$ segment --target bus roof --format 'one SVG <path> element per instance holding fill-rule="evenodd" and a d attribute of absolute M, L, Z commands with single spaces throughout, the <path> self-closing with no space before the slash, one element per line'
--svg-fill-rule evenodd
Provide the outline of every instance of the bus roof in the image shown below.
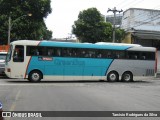
<path fill-rule="evenodd" d="M 142 46 L 138 44 L 134 44 L 122 43 L 116 43 L 102 42 L 98 42 L 94 44 L 103 45 L 111 45 L 124 46 L 131 46 L 138 47 L 142 47 Z"/>
<path fill-rule="evenodd" d="M 86 43 L 79 43 L 67 42 L 63 42 L 47 41 L 43 40 L 43 41 L 25 40 L 17 40 L 19 41 L 15 41 L 10 44 L 22 45 L 39 46 L 44 46 L 63 47 L 79 48 L 85 48 L 100 49 L 107 49 L 122 50 L 126 50 L 132 48 L 138 49 L 142 49 L 146 47 L 140 47 L 140 45 L 124 44 L 119 45 L 118 43 L 116 44 L 102 44 L 104 45 L 100 44 L 94 44 L 90 43 L 84 44 Z M 151 48 L 154 49 L 151 47 L 147 47 L 147 49 Z"/>
<path fill-rule="evenodd" d="M 25 40 L 17 40 L 19 41 L 15 41 L 10 44 L 23 45 L 27 45 L 42 46 L 49 46 L 60 47 L 64 47 L 79 48 L 86 48 L 101 49 L 110 49 L 121 50 L 125 50 L 133 46 L 123 46 L 107 45 L 101 45 L 89 43 L 85 44 L 86 43 L 79 43 L 67 42 L 63 42 L 47 41 L 43 41 L 45 40 L 41 41 Z"/>

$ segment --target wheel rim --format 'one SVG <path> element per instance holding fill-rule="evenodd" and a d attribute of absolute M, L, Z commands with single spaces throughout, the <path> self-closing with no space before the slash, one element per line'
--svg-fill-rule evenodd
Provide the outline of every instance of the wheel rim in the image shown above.
<path fill-rule="evenodd" d="M 115 81 L 117 78 L 116 74 L 112 73 L 111 72 L 110 76 L 109 76 L 111 81 Z"/>
<path fill-rule="evenodd" d="M 37 73 L 33 73 L 32 76 L 31 76 L 33 81 L 38 81 L 40 79 L 40 75 Z"/>
<path fill-rule="evenodd" d="M 126 81 L 130 81 L 131 78 L 130 74 L 125 74 L 124 77 L 125 82 Z"/>

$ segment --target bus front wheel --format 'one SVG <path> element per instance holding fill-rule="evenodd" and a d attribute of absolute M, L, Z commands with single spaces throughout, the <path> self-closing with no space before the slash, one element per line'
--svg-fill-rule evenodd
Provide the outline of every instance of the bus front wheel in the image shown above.
<path fill-rule="evenodd" d="M 122 76 L 122 81 L 125 82 L 132 82 L 133 80 L 133 74 L 131 72 L 127 71 L 128 72 L 124 72 Z"/>
<path fill-rule="evenodd" d="M 31 72 L 30 71 L 29 77 L 30 78 L 28 78 L 30 82 L 37 82 L 41 81 L 42 77 L 42 73 L 40 71 L 36 70 L 35 70 Z"/>
<path fill-rule="evenodd" d="M 117 72 L 116 71 L 113 71 L 109 72 L 107 76 L 107 80 L 110 82 L 117 82 L 119 80 L 119 76 Z"/>

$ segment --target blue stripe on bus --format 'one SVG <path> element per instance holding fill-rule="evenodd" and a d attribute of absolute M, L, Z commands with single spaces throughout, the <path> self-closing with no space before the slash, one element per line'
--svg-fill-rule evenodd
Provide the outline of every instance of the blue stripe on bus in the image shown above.
<path fill-rule="evenodd" d="M 107 75 L 108 70 L 112 63 L 113 63 L 114 59 L 113 58 L 111 62 L 110 63 L 110 64 L 106 70 L 105 75 Z"/>
<path fill-rule="evenodd" d="M 51 75 L 56 76 L 60 75 L 69 76 L 105 76 L 105 74 L 111 64 L 113 60 L 114 59 L 97 59 L 79 58 L 69 58 L 55 57 L 51 58 L 54 60 L 52 61 L 48 61 L 38 60 L 40 59 L 36 56 L 33 56 L 30 61 L 30 63 L 28 67 L 27 74 L 29 74 L 29 72 L 36 69 L 40 70 L 43 74 L 44 75 Z"/>
<path fill-rule="evenodd" d="M 89 44 L 81 43 L 76 43 L 64 42 L 60 42 L 46 41 L 41 41 L 39 45 L 40 46 L 49 46 L 54 47 L 52 46 L 59 47 L 64 47 L 79 48 L 87 48 L 102 49 L 106 49 L 121 50 L 125 50 L 131 47 L 132 46 L 127 45 L 129 46 L 120 46 L 116 45 L 118 46 L 114 45 L 100 45 L 88 43 Z"/>

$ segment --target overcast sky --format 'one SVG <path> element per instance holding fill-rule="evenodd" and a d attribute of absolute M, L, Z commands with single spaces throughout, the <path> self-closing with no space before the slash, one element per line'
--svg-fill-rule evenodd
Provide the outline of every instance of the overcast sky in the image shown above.
<path fill-rule="evenodd" d="M 48 29 L 52 31 L 53 33 L 53 38 L 65 38 L 69 36 L 71 34 L 72 26 L 74 23 L 74 21 L 78 19 L 78 16 L 79 12 L 85 10 L 89 8 L 95 7 L 104 15 L 109 15 L 114 13 L 111 12 L 107 13 L 108 8 L 114 9 L 112 8 L 116 7 L 118 11 L 122 9 L 124 11 L 129 8 L 137 8 L 156 9 L 160 9 L 160 1 L 158 0 L 51 0 L 52 13 L 45 19 L 46 24 Z"/>

